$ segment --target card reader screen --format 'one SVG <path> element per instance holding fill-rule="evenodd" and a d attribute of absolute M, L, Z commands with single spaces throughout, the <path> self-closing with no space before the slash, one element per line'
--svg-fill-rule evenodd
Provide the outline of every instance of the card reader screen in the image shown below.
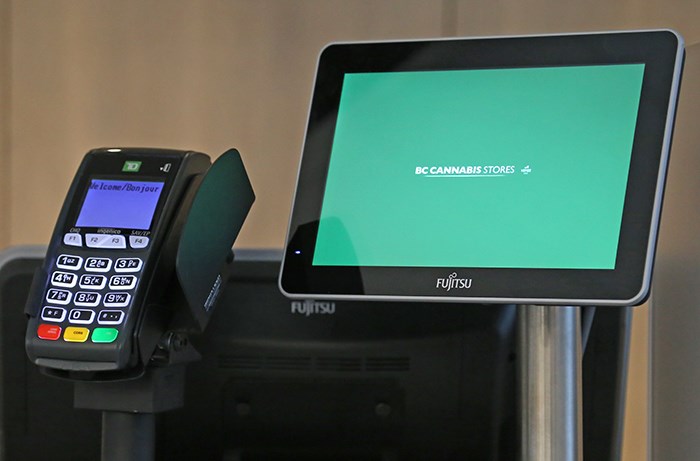
<path fill-rule="evenodd" d="M 164 186 L 164 182 L 111 180 L 92 178 L 76 221 L 76 227 L 115 228 L 145 230 L 150 228 L 159 199 Z"/>
<path fill-rule="evenodd" d="M 608 65 L 469 70 L 348 73 L 344 76 L 313 262 L 316 266 L 392 266 L 581 269 L 615 269 L 616 259 L 645 64 Z"/>

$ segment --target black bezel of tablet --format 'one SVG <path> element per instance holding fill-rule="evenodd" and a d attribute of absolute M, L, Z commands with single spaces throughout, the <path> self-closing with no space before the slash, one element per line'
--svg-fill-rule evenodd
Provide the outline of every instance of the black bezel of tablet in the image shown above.
<path fill-rule="evenodd" d="M 680 36 L 669 30 L 561 35 L 367 43 L 333 44 L 324 49 L 320 57 L 280 280 L 281 290 L 290 297 L 403 299 L 473 302 L 597 305 L 632 305 L 642 303 L 648 294 L 668 156 L 683 57 L 683 42 Z M 645 65 L 615 269 L 542 269 L 454 267 L 313 266 L 312 261 L 344 76 L 349 73 L 550 67 L 641 63 Z M 438 280 L 457 279 L 449 292 Z"/>

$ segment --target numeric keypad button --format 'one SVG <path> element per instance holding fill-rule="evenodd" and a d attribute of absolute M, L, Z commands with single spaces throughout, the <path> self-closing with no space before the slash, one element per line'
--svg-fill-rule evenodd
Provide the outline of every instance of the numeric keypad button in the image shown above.
<path fill-rule="evenodd" d="M 50 306 L 45 306 L 42 310 L 41 315 L 41 319 L 45 321 L 54 322 L 62 322 L 65 318 L 66 314 L 66 310 L 62 308 L 58 307 Z"/>
<path fill-rule="evenodd" d="M 116 260 L 114 271 L 118 273 L 134 273 L 140 271 L 143 263 L 140 258 L 120 258 Z"/>
<path fill-rule="evenodd" d="M 82 264 L 83 258 L 78 256 L 63 254 L 57 258 L 56 263 L 56 267 L 60 269 L 75 270 L 79 270 Z"/>
<path fill-rule="evenodd" d="M 83 324 L 87 325 L 93 322 L 95 316 L 95 312 L 91 310 L 81 309 L 72 309 L 69 314 L 68 317 L 69 322 L 73 324 Z"/>
<path fill-rule="evenodd" d="M 80 281 L 79 285 L 81 289 L 99 290 L 105 287 L 107 278 L 102 275 L 93 275 L 85 274 L 80 277 Z"/>
<path fill-rule="evenodd" d="M 128 290 L 133 289 L 136 285 L 137 277 L 133 275 L 115 275 L 110 278 L 109 283 L 109 289 L 114 290 Z"/>
<path fill-rule="evenodd" d="M 47 291 L 46 300 L 47 302 L 53 304 L 66 305 L 71 301 L 72 294 L 69 290 L 65 290 L 61 289 L 52 288 Z"/>
<path fill-rule="evenodd" d="M 86 260 L 85 265 L 85 271 L 92 272 L 105 273 L 109 271 L 112 264 L 112 260 L 108 258 L 91 257 Z"/>
<path fill-rule="evenodd" d="M 67 288 L 71 288 L 75 286 L 78 278 L 77 274 L 59 271 L 52 272 L 51 281 L 52 286 Z"/>
<path fill-rule="evenodd" d="M 118 325 L 122 323 L 124 316 L 124 311 L 116 311 L 104 310 L 99 313 L 97 321 L 99 325 Z"/>
<path fill-rule="evenodd" d="M 82 307 L 94 307 L 98 305 L 102 296 L 96 292 L 88 292 L 80 291 L 75 294 L 73 303 L 77 306 Z"/>
<path fill-rule="evenodd" d="M 128 306 L 132 296 L 128 293 L 118 293 L 112 292 L 105 295 L 103 305 L 106 307 L 124 307 Z"/>

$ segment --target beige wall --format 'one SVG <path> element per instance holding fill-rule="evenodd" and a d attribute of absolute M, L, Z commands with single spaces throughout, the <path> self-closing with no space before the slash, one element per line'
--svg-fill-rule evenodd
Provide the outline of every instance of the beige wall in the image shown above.
<path fill-rule="evenodd" d="M 283 243 L 318 51 L 330 40 L 440 35 L 441 13 L 438 3 L 398 0 L 388 2 L 331 0 L 309 1 L 86 1 L 65 1 L 18 1 L 12 3 L 12 97 L 9 229 L 11 244 L 46 242 L 76 164 L 89 148 L 100 146 L 158 146 L 195 149 L 216 155 L 233 146 L 240 149 L 259 197 L 238 241 L 239 246 L 280 247 Z"/>
<path fill-rule="evenodd" d="M 11 39 L 10 16 L 10 3 L 4 0 L 0 0 L 0 174 L 7 178 L 9 170 L 10 144 L 9 132 L 10 128 L 9 118 L 10 114 L 10 59 Z M 9 218 L 8 213 L 10 200 L 8 195 L 9 185 L 9 180 L 0 180 L 0 249 L 9 244 Z"/>
<path fill-rule="evenodd" d="M 2 99 L 0 126 L 2 149 L 0 168 L 10 174 L 0 189 L 0 211 L 6 235 L 0 230 L 0 244 L 42 243 L 47 240 L 68 183 L 83 153 L 93 147 L 139 145 L 197 149 L 217 156 L 231 145 L 240 148 L 259 198 L 237 244 L 242 246 L 279 247 L 283 242 L 302 139 L 317 53 L 329 41 L 464 35 L 534 33 L 666 26 L 678 28 L 689 40 L 700 40 L 699 7 L 691 1 L 630 0 L 548 1 L 541 0 L 439 1 L 413 0 L 294 0 L 214 1 L 0 0 L 8 26 L 1 29 L 0 52 L 0 89 L 10 90 Z"/>
<path fill-rule="evenodd" d="M 700 378 L 700 358 L 698 343 L 700 324 L 697 301 L 700 297 L 700 242 L 698 238 L 700 182 L 697 175 L 700 170 L 700 132 L 697 125 L 700 118 L 700 43 L 687 49 L 683 81 L 672 150 L 659 244 L 659 255 L 656 264 L 651 316 L 653 328 L 650 332 L 651 354 L 651 388 L 650 424 L 652 448 L 651 454 L 653 461 L 695 461 L 700 451 L 700 394 L 697 389 Z"/>
<path fill-rule="evenodd" d="M 259 198 L 236 245 L 248 247 L 278 247 L 283 244 L 317 54 L 324 44 L 331 41 L 474 35 L 518 34 L 657 27 L 671 27 L 680 31 L 689 43 L 700 41 L 700 11 L 697 0 L 373 0 L 237 0 L 222 1 L 146 0 L 0 0 L 0 173 L 0 246 L 46 242 L 77 164 L 86 150 L 99 146 L 156 146 L 197 149 L 216 156 L 232 145 L 240 149 Z M 646 458 L 647 410 L 647 308 L 635 312 L 624 461 L 638 461 Z"/>

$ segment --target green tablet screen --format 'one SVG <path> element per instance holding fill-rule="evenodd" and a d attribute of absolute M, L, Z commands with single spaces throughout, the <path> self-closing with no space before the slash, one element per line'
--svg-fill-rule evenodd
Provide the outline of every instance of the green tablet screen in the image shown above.
<path fill-rule="evenodd" d="M 615 269 L 617 251 L 645 65 L 638 64 L 393 72 L 349 73 L 344 75 L 313 260 L 314 266 L 376 266 L 577 269 Z"/>

